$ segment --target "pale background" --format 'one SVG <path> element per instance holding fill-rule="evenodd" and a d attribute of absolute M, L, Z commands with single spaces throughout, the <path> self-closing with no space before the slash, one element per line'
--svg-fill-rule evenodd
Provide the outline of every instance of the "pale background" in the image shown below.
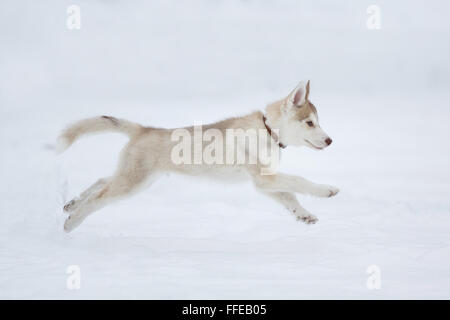
<path fill-rule="evenodd" d="M 450 154 L 449 137 L 450 41 L 449 2 L 443 1 L 156 1 L 0 1 L 0 131 L 0 298 L 149 298 L 156 299 L 225 298 L 250 299 L 357 298 L 362 299 L 401 298 L 450 298 Z M 62 233 L 62 205 L 100 177 L 112 174 L 126 137 L 108 134 L 82 139 L 59 158 L 50 150 L 56 136 L 65 125 L 80 118 L 104 114 L 122 117 L 148 125 L 174 127 L 201 121 L 205 123 L 263 108 L 266 104 L 287 94 L 301 80 L 311 79 L 311 99 L 318 108 L 321 124 L 335 142 L 323 152 L 288 147 L 283 153 L 282 170 L 342 188 L 339 196 L 328 200 L 299 196 L 300 202 L 321 220 L 313 227 L 297 222 L 285 209 L 256 193 L 250 184 L 225 185 L 173 176 L 165 177 L 139 195 L 98 211 L 71 234 Z M 366 8 L 373 3 L 381 8 L 381 30 L 366 29 Z M 73 3 L 81 7 L 81 30 L 66 29 L 67 7 Z M 78 265 L 81 269 L 81 290 L 67 290 L 67 266 Z M 366 284 L 370 264 L 381 269 L 381 290 L 369 290 Z"/>

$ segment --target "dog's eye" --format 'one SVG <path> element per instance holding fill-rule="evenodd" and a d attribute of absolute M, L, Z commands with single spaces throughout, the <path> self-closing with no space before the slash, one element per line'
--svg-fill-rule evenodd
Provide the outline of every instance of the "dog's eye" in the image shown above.
<path fill-rule="evenodd" d="M 309 127 L 313 127 L 314 125 L 312 121 L 308 121 L 306 122 Z"/>

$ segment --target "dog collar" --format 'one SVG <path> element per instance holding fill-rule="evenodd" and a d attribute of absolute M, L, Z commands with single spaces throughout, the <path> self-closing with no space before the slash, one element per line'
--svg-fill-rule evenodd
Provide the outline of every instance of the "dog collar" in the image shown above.
<path fill-rule="evenodd" d="M 263 116 L 263 120 L 265 127 L 269 134 L 278 144 L 280 148 L 286 148 L 286 145 L 285 145 L 279 141 L 278 136 L 275 132 L 273 132 L 271 128 L 267 125 L 266 120 L 266 118 L 264 114 Z"/>

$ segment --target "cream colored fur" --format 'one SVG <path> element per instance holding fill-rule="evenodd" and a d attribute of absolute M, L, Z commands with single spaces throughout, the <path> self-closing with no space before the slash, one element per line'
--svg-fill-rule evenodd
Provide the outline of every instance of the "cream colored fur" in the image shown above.
<path fill-rule="evenodd" d="M 308 194 L 320 197 L 331 197 L 339 191 L 335 187 L 313 183 L 301 177 L 279 173 L 272 175 L 261 175 L 261 169 L 265 166 L 255 154 L 258 161 L 254 164 L 214 164 L 210 165 L 200 164 L 175 164 L 171 157 L 171 152 L 176 143 L 171 138 L 174 129 L 146 127 L 126 120 L 104 116 L 79 121 L 65 129 L 58 139 L 58 151 L 64 151 L 75 141 L 83 135 L 108 131 L 116 131 L 128 135 L 130 140 L 121 153 L 119 166 L 113 176 L 100 179 L 77 197 L 67 203 L 63 208 L 69 215 L 64 224 L 64 230 L 70 232 L 80 224 L 88 215 L 114 201 L 133 194 L 152 182 L 163 172 L 175 172 L 195 176 L 207 176 L 225 180 L 251 179 L 258 190 L 280 203 L 298 218 L 306 223 L 316 223 L 317 218 L 304 209 L 297 200 L 295 193 Z M 316 149 L 322 149 L 332 142 L 319 125 L 316 110 L 308 98 L 309 92 L 309 83 L 301 83 L 286 98 L 267 106 L 265 114 L 269 127 L 279 131 L 278 141 L 286 145 L 306 146 Z M 258 111 L 245 116 L 232 118 L 204 126 L 203 130 L 215 128 L 225 135 L 225 129 L 260 129 L 267 133 L 267 139 L 272 139 L 265 126 L 262 112 Z M 236 145 L 236 149 L 247 154 L 252 153 L 246 146 Z M 189 132 L 193 133 L 194 127 L 185 127 Z"/>

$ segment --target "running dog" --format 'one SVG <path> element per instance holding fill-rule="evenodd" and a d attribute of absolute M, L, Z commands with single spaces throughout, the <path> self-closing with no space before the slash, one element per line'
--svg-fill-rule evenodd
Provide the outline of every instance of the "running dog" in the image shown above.
<path fill-rule="evenodd" d="M 320 197 L 331 197 L 337 194 L 339 189 L 335 187 L 311 182 L 301 177 L 281 173 L 269 174 L 261 174 L 266 165 L 260 157 L 260 153 L 256 154 L 248 143 L 237 144 L 233 148 L 242 154 L 256 158 L 254 163 L 244 163 L 216 161 L 215 163 L 190 163 L 174 161 L 174 149 L 178 143 L 174 139 L 175 130 L 182 130 L 195 136 L 195 126 L 178 129 L 167 129 L 143 126 L 129 121 L 108 116 L 102 116 L 79 121 L 66 128 L 59 137 L 57 143 L 57 152 L 63 152 L 79 138 L 87 134 L 109 131 L 120 132 L 128 136 L 130 140 L 121 153 L 119 165 L 116 171 L 112 176 L 100 179 L 77 197 L 65 204 L 64 211 L 69 214 L 64 225 L 64 231 L 69 232 L 78 226 L 89 215 L 110 203 L 133 194 L 155 180 L 163 172 L 174 172 L 196 176 L 207 176 L 227 180 L 251 179 L 255 187 L 264 194 L 272 198 L 284 206 L 300 220 L 308 224 L 314 224 L 319 220 L 301 206 L 294 193 L 307 194 Z M 269 142 L 275 144 L 278 153 L 287 146 L 304 146 L 317 150 L 323 149 L 331 144 L 333 140 L 320 128 L 316 107 L 309 101 L 310 81 L 306 83 L 302 82 L 286 97 L 267 106 L 265 112 L 257 111 L 245 116 L 228 119 L 204 126 L 203 130 L 210 130 L 227 138 L 226 131 L 231 129 L 240 130 L 254 129 L 264 133 L 265 142 L 260 144 L 264 146 Z M 206 151 L 203 147 L 194 149 L 193 155 L 182 154 L 187 159 L 195 158 L 196 153 Z M 224 137 L 226 147 L 229 141 Z"/>

